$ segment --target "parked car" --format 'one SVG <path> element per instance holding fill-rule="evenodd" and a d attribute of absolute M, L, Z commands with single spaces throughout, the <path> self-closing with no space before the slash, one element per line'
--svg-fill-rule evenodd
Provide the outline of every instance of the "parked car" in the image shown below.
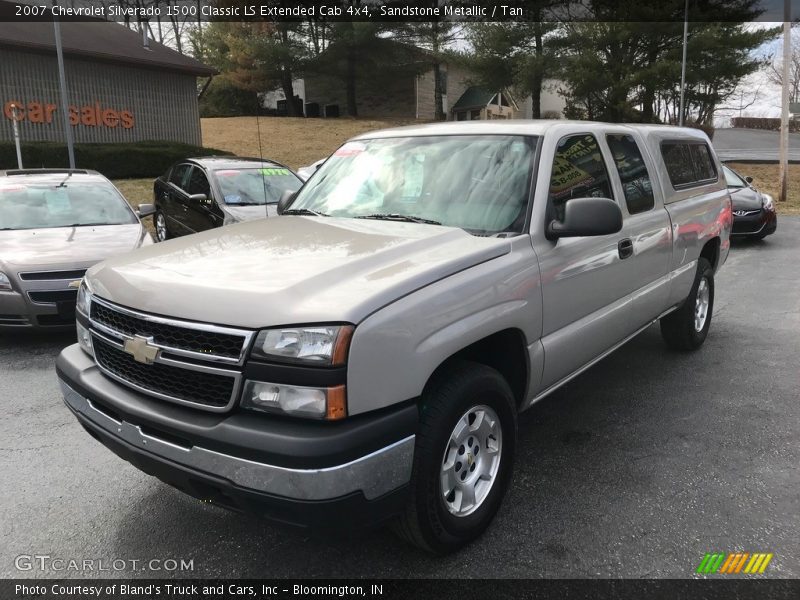
<path fill-rule="evenodd" d="M 305 182 L 311 177 L 328 158 L 324 158 L 319 160 L 318 160 L 311 164 L 301 168 L 297 170 L 297 174 L 300 179 Z"/>
<path fill-rule="evenodd" d="M 752 185 L 753 177 L 746 177 L 741 175 L 727 165 L 723 165 L 725 179 L 732 199 L 733 221 L 732 236 L 745 236 L 760 240 L 775 232 L 777 227 L 777 214 L 773 198 L 769 195 L 759 191 Z"/>
<path fill-rule="evenodd" d="M 0 330 L 14 328 L 74 327 L 77 286 L 87 268 L 104 259 L 152 243 L 152 239 L 139 221 L 139 217 L 153 213 L 152 205 L 142 204 L 136 213 L 112 183 L 96 171 L 50 169 L 0 170 Z"/>
<path fill-rule="evenodd" d="M 176 163 L 154 182 L 154 201 L 156 208 L 154 225 L 158 241 L 202 231 L 242 221 L 275 216 L 277 203 L 282 193 L 287 190 L 296 191 L 303 183 L 288 167 L 273 161 L 250 158 L 230 157 L 215 157 L 193 158 Z"/>
<path fill-rule="evenodd" d="M 139 468 L 203 500 L 292 523 L 316 526 L 366 525 L 389 519 L 403 538 L 433 552 L 450 552 L 480 535 L 494 517 L 509 487 L 517 443 L 517 415 L 657 321 L 668 347 L 696 351 L 707 337 L 712 320 L 715 275 L 729 254 L 731 200 L 707 135 L 696 129 L 550 121 L 487 121 L 436 124 L 368 133 L 345 143 L 293 197 L 280 200 L 281 218 L 243 223 L 106 261 L 86 273 L 78 302 L 78 343 L 62 351 L 56 367 L 67 406 L 93 437 Z"/>

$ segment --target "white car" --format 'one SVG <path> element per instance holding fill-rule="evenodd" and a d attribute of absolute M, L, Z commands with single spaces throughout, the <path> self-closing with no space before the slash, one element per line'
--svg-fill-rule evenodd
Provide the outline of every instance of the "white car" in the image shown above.
<path fill-rule="evenodd" d="M 315 162 L 307 166 L 299 168 L 296 173 L 304 182 L 310 178 L 313 174 L 327 159 L 327 157 Z"/>

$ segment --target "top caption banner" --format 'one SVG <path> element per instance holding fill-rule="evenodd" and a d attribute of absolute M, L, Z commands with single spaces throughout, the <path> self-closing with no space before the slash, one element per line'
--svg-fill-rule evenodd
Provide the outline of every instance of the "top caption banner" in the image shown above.
<path fill-rule="evenodd" d="M 310 21 L 369 22 L 443 21 L 462 22 L 532 22 L 607 21 L 676 22 L 685 20 L 686 0 L 638 0 L 634 2 L 623 2 L 619 0 L 501 0 L 479 1 L 451 0 L 136 0 L 31 0 L 8 2 L 0 0 L 0 21 L 70 20 L 75 21 L 110 20 L 123 22 L 138 21 L 193 21 L 197 22 L 225 21 L 303 22 Z M 689 21 L 718 21 L 722 14 L 727 21 L 779 22 L 784 20 L 784 0 L 689 0 Z M 800 0 L 791 0 L 791 18 L 800 17 Z"/>

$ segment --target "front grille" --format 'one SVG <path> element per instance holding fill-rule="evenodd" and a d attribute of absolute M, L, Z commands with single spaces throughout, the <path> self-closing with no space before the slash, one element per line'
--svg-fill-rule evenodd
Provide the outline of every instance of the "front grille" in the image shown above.
<path fill-rule="evenodd" d="M 28 281 L 70 280 L 74 280 L 82 278 L 84 276 L 86 269 L 75 269 L 77 270 L 54 271 L 30 272 L 20 273 L 19 275 L 21 280 Z"/>
<path fill-rule="evenodd" d="M 222 409 L 230 403 L 236 384 L 236 377 L 190 370 L 159 363 L 147 365 L 135 361 L 132 356 L 94 335 L 93 344 L 96 359 L 99 365 L 110 373 L 127 382 L 152 393 L 164 395 L 176 399 Z"/>
<path fill-rule="evenodd" d="M 764 217 L 761 213 L 761 211 L 756 211 L 752 214 L 749 214 L 745 216 L 735 216 L 733 224 L 732 233 L 735 234 L 758 233 L 764 226 Z"/>
<path fill-rule="evenodd" d="M 94 301 L 91 306 L 91 319 L 118 332 L 131 336 L 138 335 L 147 337 L 152 336 L 155 344 L 175 349 L 234 359 L 239 359 L 245 340 L 244 336 L 204 330 L 193 329 L 152 321 L 122 312 Z"/>
<path fill-rule="evenodd" d="M 28 294 L 31 300 L 36 303 L 55 303 L 64 302 L 75 303 L 77 298 L 77 290 L 72 289 L 70 290 L 40 291 L 29 291 Z"/>

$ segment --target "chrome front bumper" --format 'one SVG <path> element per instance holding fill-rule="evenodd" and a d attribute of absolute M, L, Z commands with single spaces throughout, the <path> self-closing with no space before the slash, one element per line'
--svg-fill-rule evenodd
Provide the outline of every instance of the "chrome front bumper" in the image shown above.
<path fill-rule="evenodd" d="M 405 485 L 410 481 L 415 440 L 414 434 L 376 451 L 344 464 L 318 469 L 294 469 L 252 461 L 196 446 L 185 447 L 146 433 L 137 425 L 111 417 L 59 378 L 59 383 L 67 406 L 85 426 L 132 446 L 141 454 L 148 454 L 174 463 L 185 468 L 226 480 L 239 488 L 300 501 L 326 500 L 342 497 L 355 492 L 361 492 L 367 500 L 376 499 Z"/>

